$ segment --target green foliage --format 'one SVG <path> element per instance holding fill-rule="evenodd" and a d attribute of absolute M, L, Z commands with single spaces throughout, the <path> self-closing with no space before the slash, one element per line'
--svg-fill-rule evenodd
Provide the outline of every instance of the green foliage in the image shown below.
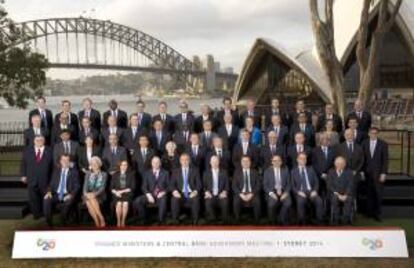
<path fill-rule="evenodd" d="M 19 46 L 14 45 L 18 43 L 23 43 L 20 41 L 25 39 L 20 30 L 11 19 L 8 18 L 7 13 L 2 5 L 2 1 L 0 0 L 0 97 L 4 98 L 10 106 L 16 106 L 24 109 L 28 104 L 28 100 L 43 94 L 43 87 L 46 82 L 46 75 L 45 71 L 49 64 L 44 55 L 32 52 L 30 46 L 23 44 Z"/>

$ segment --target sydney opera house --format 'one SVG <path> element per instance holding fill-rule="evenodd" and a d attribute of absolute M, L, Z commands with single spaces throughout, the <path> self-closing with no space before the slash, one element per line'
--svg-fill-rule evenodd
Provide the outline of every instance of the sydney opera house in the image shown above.
<path fill-rule="evenodd" d="M 247 98 L 254 97 L 261 104 L 268 104 L 271 97 L 276 96 L 285 102 L 294 99 L 303 98 L 311 106 L 331 101 L 332 97 L 330 87 L 326 76 L 320 64 L 315 46 L 310 46 L 304 49 L 296 49 L 282 46 L 279 41 L 266 38 L 258 38 L 254 43 L 241 69 L 235 92 L 235 97 L 241 105 Z M 385 37 L 375 81 L 375 94 L 372 98 L 390 101 L 391 112 L 399 112 L 413 114 L 414 70 L 414 1 L 403 1 L 395 24 Z M 337 55 L 343 65 L 343 71 L 345 75 L 346 94 L 350 104 L 356 96 L 359 81 L 358 74 L 358 67 L 355 56 L 356 42 L 356 36 L 360 21 L 360 17 L 363 0 L 336 0 L 334 8 L 335 43 Z M 376 25 L 379 9 L 377 3 L 372 8 L 370 23 L 371 32 Z M 396 111 L 392 100 L 397 99 L 399 103 Z M 390 107 L 382 107 L 386 110 Z M 396 2 L 390 1 L 392 5 Z"/>

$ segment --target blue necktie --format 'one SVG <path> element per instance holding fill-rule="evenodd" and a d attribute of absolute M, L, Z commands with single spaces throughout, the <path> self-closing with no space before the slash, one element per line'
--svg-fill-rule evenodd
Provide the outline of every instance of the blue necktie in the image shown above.
<path fill-rule="evenodd" d="M 188 181 L 188 174 L 187 169 L 184 169 L 184 177 L 183 175 L 184 183 L 184 197 L 187 199 L 189 196 Z"/>
<path fill-rule="evenodd" d="M 60 180 L 61 182 L 58 193 L 58 197 L 60 201 L 63 201 L 64 197 L 64 191 L 66 183 L 66 174 L 65 170 L 62 170 L 61 176 Z"/>

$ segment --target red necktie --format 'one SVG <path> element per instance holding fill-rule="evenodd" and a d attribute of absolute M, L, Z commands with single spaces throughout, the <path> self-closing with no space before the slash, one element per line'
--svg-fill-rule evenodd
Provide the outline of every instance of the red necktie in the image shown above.
<path fill-rule="evenodd" d="M 41 159 L 41 153 L 40 149 L 38 149 L 36 155 L 35 154 L 35 159 L 36 163 L 39 163 Z"/>

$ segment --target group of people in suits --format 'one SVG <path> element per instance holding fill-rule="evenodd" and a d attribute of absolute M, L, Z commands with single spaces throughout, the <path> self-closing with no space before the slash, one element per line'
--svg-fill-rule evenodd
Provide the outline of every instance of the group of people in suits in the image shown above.
<path fill-rule="evenodd" d="M 371 116 L 358 99 L 355 103 L 354 109 L 344 120 L 335 113 L 333 104 L 326 104 L 324 112 L 316 117 L 307 110 L 303 100 L 298 100 L 292 112 L 281 108 L 278 98 L 273 98 L 268 107 L 259 109 L 253 99 L 247 100 L 246 109 L 242 112 L 235 107 L 231 98 L 224 98 L 220 109 L 212 110 L 208 105 L 202 105 L 198 117 L 190 110 L 188 104 L 183 100 L 179 102 L 180 112 L 174 116 L 169 114 L 166 102 L 160 101 L 158 105 L 159 113 L 153 116 L 145 111 L 145 102 L 137 100 L 136 111 L 128 116 L 126 112 L 120 109 L 116 100 L 108 101 L 109 109 L 101 115 L 93 106 L 92 100 L 86 97 L 82 102 L 82 110 L 76 114 L 71 111 L 71 102 L 65 99 L 61 103 L 61 111 L 53 117 L 52 112 L 47 109 L 45 97 L 38 97 L 37 107 L 29 113 L 29 128 L 24 131 L 25 148 L 21 166 L 22 180 L 28 187 L 30 209 L 36 219 L 45 216 L 49 226 L 53 224 L 53 212 L 60 210 L 62 222 L 66 223 L 79 203 L 86 209 L 97 227 L 106 227 L 108 211 L 115 215 L 118 227 L 125 226 L 130 209 L 143 223 L 149 220 L 149 209 L 153 207 L 158 210 L 157 218 L 160 223 L 164 223 L 170 210 L 173 223 L 181 222 L 184 211 L 189 210 L 193 224 L 197 224 L 204 210 L 207 221 L 226 223 L 238 223 L 244 210 L 251 209 L 256 223 L 260 220 L 262 212 L 266 212 L 270 223 L 288 225 L 294 218 L 299 225 L 311 222 L 322 224 L 328 219 L 331 224 L 350 224 L 359 199 L 359 186 L 363 181 L 367 186 L 367 211 L 371 217 L 381 221 L 382 186 L 386 178 L 388 159 L 388 148 L 386 142 L 378 138 L 379 130 L 371 125 Z"/>

